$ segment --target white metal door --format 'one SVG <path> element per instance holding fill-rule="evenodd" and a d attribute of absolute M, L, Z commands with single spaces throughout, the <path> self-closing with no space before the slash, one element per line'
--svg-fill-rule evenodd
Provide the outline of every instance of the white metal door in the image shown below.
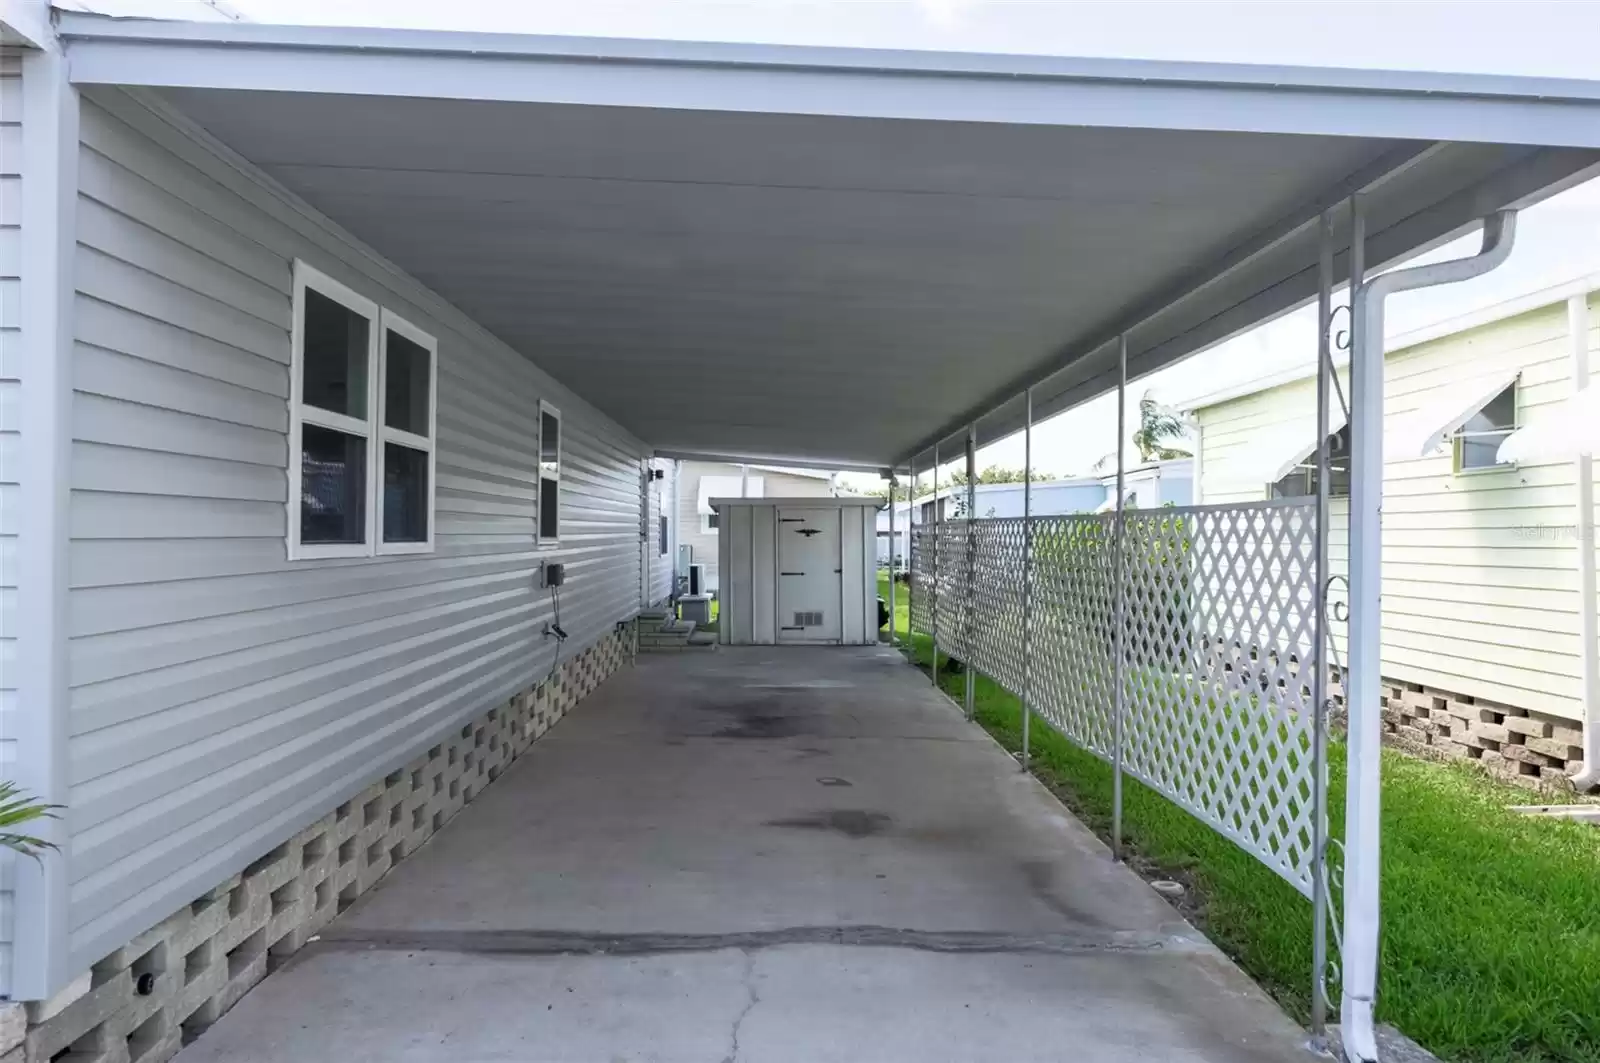
<path fill-rule="evenodd" d="M 835 509 L 779 509 L 777 516 L 777 641 L 781 643 L 839 642 L 842 637 L 841 614 L 841 526 L 839 510 Z"/>

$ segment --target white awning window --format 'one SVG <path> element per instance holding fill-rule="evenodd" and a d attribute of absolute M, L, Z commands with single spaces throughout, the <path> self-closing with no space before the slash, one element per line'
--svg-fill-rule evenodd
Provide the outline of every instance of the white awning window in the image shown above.
<path fill-rule="evenodd" d="M 1421 408 L 1400 418 L 1390 433 L 1386 433 L 1386 460 L 1410 460 L 1430 456 L 1436 452 L 1517 378 L 1520 369 L 1513 369 L 1475 378 L 1428 397 Z"/>
<path fill-rule="evenodd" d="M 1241 471 L 1228 479 L 1255 485 L 1274 484 L 1311 459 L 1318 449 L 1315 420 L 1313 416 L 1276 429 L 1252 446 L 1252 453 L 1241 461 Z M 1330 403 L 1329 418 L 1329 435 L 1333 434 L 1344 428 L 1346 420 L 1342 406 L 1335 400 Z"/>
<path fill-rule="evenodd" d="M 698 495 L 698 512 L 702 515 L 711 515 L 714 511 L 710 503 L 712 498 L 764 497 L 764 478 L 757 476 L 703 476 L 699 482 Z"/>
<path fill-rule="evenodd" d="M 1592 455 L 1600 452 L 1600 391 L 1587 386 L 1571 396 L 1555 408 L 1541 415 L 1530 425 L 1516 430 L 1501 443 L 1496 456 L 1500 463 L 1529 463 L 1563 461 L 1585 454 Z"/>

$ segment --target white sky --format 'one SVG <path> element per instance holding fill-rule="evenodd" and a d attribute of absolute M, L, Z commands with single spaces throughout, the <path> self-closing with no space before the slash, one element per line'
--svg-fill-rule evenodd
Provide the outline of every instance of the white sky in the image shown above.
<path fill-rule="evenodd" d="M 1573 0 L 1387 0 L 719 0 L 219 0 L 252 21 L 558 34 L 1289 64 L 1596 78 L 1600 4 Z M 1388 304 L 1390 336 L 1600 270 L 1600 182 L 1593 182 L 1523 213 L 1512 259 L 1493 274 L 1452 288 L 1398 295 Z M 1147 388 L 1172 405 L 1314 360 L 1315 314 L 1308 307 L 1129 386 L 1130 408 Z M 1110 394 L 1035 427 L 1035 467 L 1051 473 L 1082 473 L 1115 446 L 1115 399 Z M 65 0 L 64 5 L 117 13 L 217 18 L 206 0 Z M 980 448 L 979 464 L 1021 465 L 1021 439 L 1017 437 Z M 1434 252 L 1433 258 L 1472 253 L 1478 241 L 1475 235 Z"/>

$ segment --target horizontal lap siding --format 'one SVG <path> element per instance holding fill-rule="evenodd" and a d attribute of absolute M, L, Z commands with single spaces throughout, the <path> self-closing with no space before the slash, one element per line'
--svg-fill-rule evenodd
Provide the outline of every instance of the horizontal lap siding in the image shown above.
<path fill-rule="evenodd" d="M 1570 718 L 1581 717 L 1575 473 L 1570 461 L 1455 475 L 1449 448 L 1422 459 L 1404 459 L 1393 453 L 1392 435 L 1387 442 L 1383 530 L 1384 676 Z M 1520 369 L 1519 423 L 1531 423 L 1571 393 L 1565 305 L 1558 304 L 1392 353 L 1386 360 L 1385 419 L 1390 430 L 1445 389 L 1500 369 Z M 1309 423 L 1314 412 L 1314 380 L 1298 381 L 1200 411 L 1205 502 L 1262 498 L 1265 487 L 1238 482 L 1246 454 L 1286 424 Z M 1348 501 L 1336 498 L 1331 505 L 1330 570 L 1344 576 L 1348 567 Z M 1344 626 L 1333 624 L 1340 659 L 1345 653 Z M 1600 330 L 1590 330 L 1591 361 L 1600 342 Z M 1591 301 L 1591 322 L 1600 323 Z"/>
<path fill-rule="evenodd" d="M 71 946 L 75 965 L 87 965 L 246 864 L 386 771 L 551 669 L 556 649 L 539 636 L 553 603 L 536 585 L 540 562 L 560 559 L 569 569 L 560 609 L 571 655 L 638 611 L 639 443 L 456 313 L 423 309 L 420 287 L 368 266 L 326 229 L 223 166 L 215 155 L 125 97 L 109 93 L 83 105 L 73 415 L 70 624 Z M 436 551 L 431 556 L 285 561 L 292 260 L 298 256 L 439 338 Z M 563 410 L 562 536 L 559 548 L 535 547 L 537 409 L 541 398 Z"/>
<path fill-rule="evenodd" d="M 18 570 L 16 556 L 20 493 L 19 489 L 21 356 L 20 343 L 21 211 L 21 178 L 22 88 L 20 55 L 0 48 L 0 778 L 11 778 L 16 756 L 14 731 L 18 700 L 15 684 Z M 0 850 L 0 993 L 11 987 L 14 853 Z"/>
<path fill-rule="evenodd" d="M 647 526 L 645 555 L 649 562 L 649 604 L 658 604 L 671 596 L 675 561 L 670 526 L 667 552 L 661 552 L 660 517 L 670 517 L 674 488 L 674 461 L 653 458 L 649 466 L 662 477 L 651 482 L 649 493 L 649 520 Z"/>

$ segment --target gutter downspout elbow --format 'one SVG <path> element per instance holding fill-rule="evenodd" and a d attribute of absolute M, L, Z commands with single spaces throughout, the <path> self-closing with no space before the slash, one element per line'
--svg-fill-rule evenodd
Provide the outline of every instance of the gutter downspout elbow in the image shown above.
<path fill-rule="evenodd" d="M 1386 297 L 1398 292 L 1466 281 L 1496 269 L 1509 255 L 1514 241 L 1516 211 L 1506 210 L 1484 217 L 1481 251 L 1469 257 L 1396 269 L 1364 282 L 1355 278 L 1359 308 L 1357 342 L 1352 352 L 1350 545 L 1347 703 L 1349 714 L 1342 968 L 1343 980 L 1340 1035 L 1346 1061 L 1369 1063 L 1378 1059 L 1374 1013 L 1377 990 L 1380 920 L 1381 738 L 1378 728 L 1381 657 L 1384 309 Z"/>

